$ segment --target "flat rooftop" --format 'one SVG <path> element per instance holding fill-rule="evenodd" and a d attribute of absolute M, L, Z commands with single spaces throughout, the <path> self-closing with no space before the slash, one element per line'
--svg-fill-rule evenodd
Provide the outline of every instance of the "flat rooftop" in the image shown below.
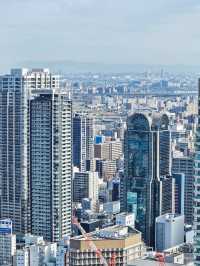
<path fill-rule="evenodd" d="M 158 266 L 159 264 L 159 262 L 155 260 L 147 259 L 140 259 L 133 261 L 134 262 L 128 264 L 127 266 Z M 165 263 L 165 266 L 177 266 L 178 264 L 169 263 Z"/>
<path fill-rule="evenodd" d="M 104 250 L 104 249 L 121 248 L 126 248 L 131 247 L 137 245 L 142 245 L 141 233 L 133 228 L 128 226 L 114 225 L 116 226 L 112 226 L 96 231 L 87 234 L 88 238 L 93 241 L 97 248 Z M 70 239 L 70 248 L 74 250 L 84 251 L 88 249 L 88 242 L 85 238 L 84 236 L 77 236 Z"/>
<path fill-rule="evenodd" d="M 159 262 L 155 260 L 147 258 L 148 259 L 141 259 L 135 260 L 131 263 L 130 263 L 126 266 L 158 266 L 159 264 Z M 184 264 L 167 263 L 165 263 L 165 266 L 179 266 Z M 194 266 L 194 263 L 193 262 L 189 262 L 189 263 L 183 265 L 190 266 Z"/>
<path fill-rule="evenodd" d="M 87 235 L 91 238 L 95 240 L 111 239 L 126 239 L 126 238 L 131 236 L 140 234 L 140 232 L 133 228 L 128 226 L 116 225 L 112 226 L 110 226 L 100 230 L 89 233 Z M 82 236 L 78 236 L 72 238 L 74 239 L 79 240 L 84 240 L 84 236 L 80 235 Z"/>

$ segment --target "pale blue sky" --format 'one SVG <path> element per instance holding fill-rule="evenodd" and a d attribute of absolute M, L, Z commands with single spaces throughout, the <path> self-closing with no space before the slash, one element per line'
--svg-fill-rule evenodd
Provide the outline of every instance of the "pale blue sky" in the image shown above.
<path fill-rule="evenodd" d="M 1 0 L 0 7 L 0 69 L 4 69 L 16 64 L 27 60 L 38 61 L 71 60 L 81 62 L 96 62 L 130 64 L 199 64 L 200 60 L 200 0 Z"/>

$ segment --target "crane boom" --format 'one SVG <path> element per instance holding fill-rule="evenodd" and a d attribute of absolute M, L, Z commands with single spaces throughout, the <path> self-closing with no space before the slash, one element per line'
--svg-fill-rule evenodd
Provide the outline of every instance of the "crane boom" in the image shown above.
<path fill-rule="evenodd" d="M 165 257 L 164 253 L 156 253 L 156 258 L 159 264 L 159 266 L 165 266 L 166 265 L 165 262 Z"/>
<path fill-rule="evenodd" d="M 100 260 L 100 261 L 104 266 L 108 266 L 108 264 L 106 260 L 103 256 L 101 250 L 97 248 L 93 241 L 88 236 L 86 232 L 78 221 L 79 220 L 75 217 L 73 217 L 73 224 L 75 224 L 77 226 L 81 233 L 87 241 L 88 245 L 90 249 L 95 251 Z"/>

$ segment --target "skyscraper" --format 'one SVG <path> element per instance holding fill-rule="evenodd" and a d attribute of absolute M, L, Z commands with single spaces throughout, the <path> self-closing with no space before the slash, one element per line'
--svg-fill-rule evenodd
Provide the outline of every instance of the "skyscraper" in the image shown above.
<path fill-rule="evenodd" d="M 43 236 L 45 240 L 52 241 L 59 241 L 63 236 L 71 234 L 71 213 L 72 191 L 72 118 L 72 105 L 66 94 L 64 94 L 57 90 L 49 89 L 50 90 L 33 91 L 33 97 L 30 101 L 30 173 L 31 195 L 31 227 L 33 235 L 39 235 Z"/>
<path fill-rule="evenodd" d="M 198 100 L 198 122 L 196 134 L 195 147 L 195 164 L 194 183 L 194 205 L 193 203 L 194 209 L 194 213 L 193 211 L 194 217 L 193 225 L 194 231 L 194 249 L 195 265 L 200 265 L 200 78 L 199 80 L 199 86 L 198 91 L 199 89 Z"/>
<path fill-rule="evenodd" d="M 191 156 L 175 156 L 172 160 L 172 174 L 175 173 L 183 173 L 185 177 L 184 192 L 184 208 L 185 222 L 188 224 L 192 224 L 193 222 L 193 207 L 192 209 L 193 203 L 193 186 L 194 180 L 193 182 L 194 172 L 194 160 L 193 155 L 189 155 Z"/>
<path fill-rule="evenodd" d="M 185 175 L 182 173 L 173 173 L 173 177 L 175 181 L 175 212 L 176 214 L 180 214 L 184 215 L 185 211 L 185 205 L 184 207 L 185 199 L 184 201 L 185 195 Z M 191 205 L 190 208 L 192 208 Z"/>
<path fill-rule="evenodd" d="M 127 123 L 127 129 L 125 133 L 124 153 L 125 159 L 125 174 L 121 184 L 121 207 L 123 211 L 135 212 L 136 216 L 136 226 L 142 233 L 146 243 L 152 246 L 154 245 L 155 218 L 160 215 L 160 198 L 166 198 L 161 195 L 160 187 L 164 187 L 160 185 L 161 177 L 170 175 L 170 132 L 168 129 L 169 122 L 167 114 L 160 114 L 156 113 L 152 114 L 136 113 L 128 118 Z M 166 185 L 166 179 L 164 183 Z"/>
<path fill-rule="evenodd" d="M 80 172 L 76 172 L 74 173 L 73 184 L 73 201 L 77 203 L 77 202 L 81 203 L 84 198 L 88 198 L 91 199 L 95 210 L 96 207 L 98 202 L 98 173 L 96 172 L 83 172 L 85 173 Z"/>
<path fill-rule="evenodd" d="M 13 69 L 9 75 L 0 76 L 0 181 L 1 179 L 0 187 L 1 191 L 0 196 L 0 218 L 10 218 L 13 223 L 13 231 L 17 233 L 20 232 L 25 233 L 30 231 L 30 199 L 29 156 L 29 107 L 28 100 L 31 95 L 32 90 L 38 90 L 46 88 L 55 88 L 59 87 L 59 81 L 58 76 L 52 74 L 46 69 L 36 69 L 32 70 L 24 69 Z"/>
<path fill-rule="evenodd" d="M 94 149 L 93 140 L 94 136 L 93 129 L 93 118 L 90 117 L 86 114 L 81 114 L 75 113 L 73 117 L 73 162 L 74 166 L 78 167 L 81 172 L 87 171 L 86 170 L 86 161 L 89 160 L 93 159 L 94 155 Z"/>

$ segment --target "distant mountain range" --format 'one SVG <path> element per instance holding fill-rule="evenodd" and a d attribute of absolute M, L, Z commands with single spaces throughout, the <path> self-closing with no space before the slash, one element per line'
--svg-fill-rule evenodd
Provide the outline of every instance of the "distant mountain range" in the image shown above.
<path fill-rule="evenodd" d="M 126 64 L 98 63 L 88 62 L 78 62 L 67 60 L 59 60 L 55 61 L 26 61 L 19 63 L 19 66 L 23 67 L 47 67 L 54 71 L 61 73 L 82 73 L 91 72 L 96 73 L 100 72 L 105 73 L 126 73 L 137 72 L 154 71 L 156 72 L 161 70 L 178 73 L 182 72 L 191 73 L 200 73 L 200 66 L 180 65 L 160 65 Z"/>

